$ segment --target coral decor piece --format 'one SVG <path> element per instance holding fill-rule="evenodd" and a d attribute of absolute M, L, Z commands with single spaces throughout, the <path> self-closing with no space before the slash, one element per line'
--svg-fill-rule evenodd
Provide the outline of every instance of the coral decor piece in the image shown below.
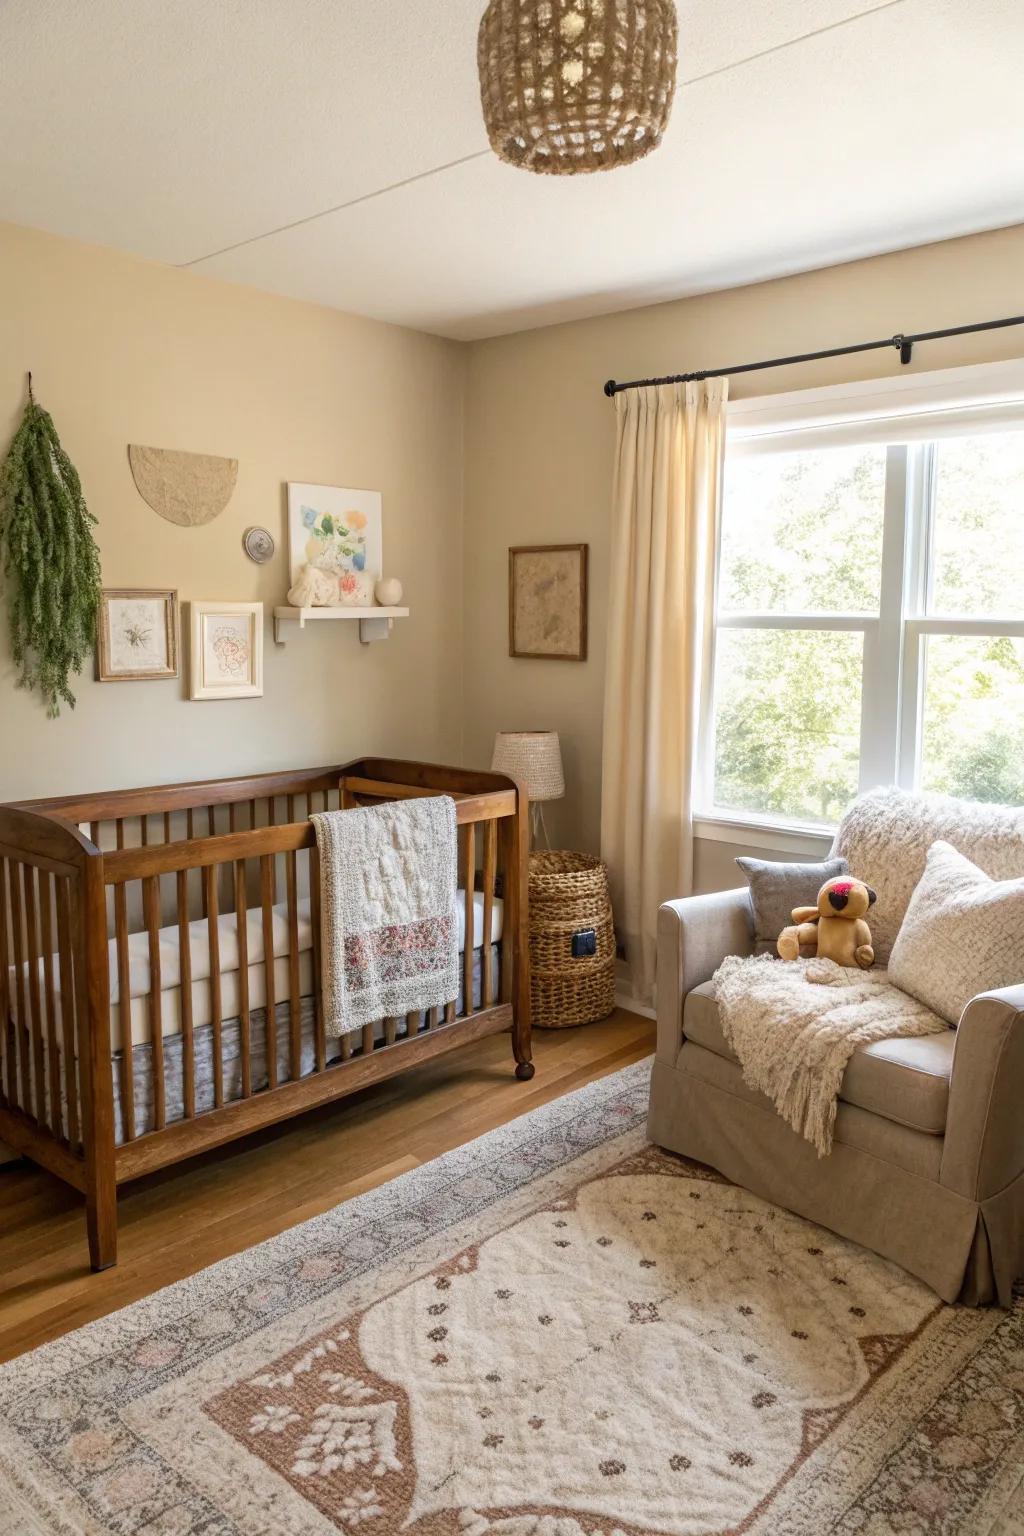
<path fill-rule="evenodd" d="M 74 708 L 75 700 L 68 679 L 80 671 L 95 642 L 101 595 L 100 554 L 91 529 L 97 522 L 87 508 L 78 474 L 63 448 L 51 417 L 35 400 L 29 374 L 27 407 L 0 471 L 0 550 L 6 582 L 11 651 L 18 670 L 18 686 L 39 691 L 51 718 L 58 716 L 62 702 Z"/>
<path fill-rule="evenodd" d="M 130 444 L 128 449 L 129 461 L 137 489 L 149 506 L 166 520 L 183 527 L 195 527 L 207 524 L 220 514 L 228 504 L 237 482 L 238 459 Z"/>

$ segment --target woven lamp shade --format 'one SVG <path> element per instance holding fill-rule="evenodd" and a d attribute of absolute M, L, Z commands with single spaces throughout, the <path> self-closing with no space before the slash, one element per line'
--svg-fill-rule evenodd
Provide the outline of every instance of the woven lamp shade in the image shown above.
<path fill-rule="evenodd" d="M 668 121 L 675 89 L 677 54 L 677 18 L 674 0 L 490 0 L 479 27 L 478 58 L 483 114 L 492 147 L 501 160 L 537 172 L 566 175 L 608 169 L 633 162 L 658 147 Z"/>
<path fill-rule="evenodd" d="M 524 784 L 531 802 L 547 801 L 561 798 L 566 792 L 558 733 L 551 731 L 538 732 L 500 732 L 496 734 L 491 770 L 509 774 Z"/>

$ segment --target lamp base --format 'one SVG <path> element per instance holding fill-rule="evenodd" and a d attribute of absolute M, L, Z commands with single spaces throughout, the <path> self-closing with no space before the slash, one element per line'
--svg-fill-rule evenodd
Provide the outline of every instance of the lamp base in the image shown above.
<path fill-rule="evenodd" d="M 551 844 L 544 817 L 542 803 L 533 800 L 530 805 L 531 833 L 531 848 L 540 848 L 540 839 L 542 835 L 544 847 L 551 852 Z"/>

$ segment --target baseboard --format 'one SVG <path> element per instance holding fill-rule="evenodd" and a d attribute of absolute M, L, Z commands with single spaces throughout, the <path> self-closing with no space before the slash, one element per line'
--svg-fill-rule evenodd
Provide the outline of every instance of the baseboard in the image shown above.
<path fill-rule="evenodd" d="M 634 999 L 630 994 L 617 990 L 615 996 L 616 1007 L 639 1015 L 652 1020 L 656 1019 L 655 1009 Z"/>

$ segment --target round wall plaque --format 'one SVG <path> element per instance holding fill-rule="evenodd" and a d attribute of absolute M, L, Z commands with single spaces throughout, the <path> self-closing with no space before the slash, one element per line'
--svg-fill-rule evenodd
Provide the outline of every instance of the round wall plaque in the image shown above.
<path fill-rule="evenodd" d="M 275 542 L 269 531 L 261 527 L 254 526 L 247 529 L 243 536 L 243 546 L 248 557 L 257 564 L 267 563 L 273 556 L 275 552 Z"/>

